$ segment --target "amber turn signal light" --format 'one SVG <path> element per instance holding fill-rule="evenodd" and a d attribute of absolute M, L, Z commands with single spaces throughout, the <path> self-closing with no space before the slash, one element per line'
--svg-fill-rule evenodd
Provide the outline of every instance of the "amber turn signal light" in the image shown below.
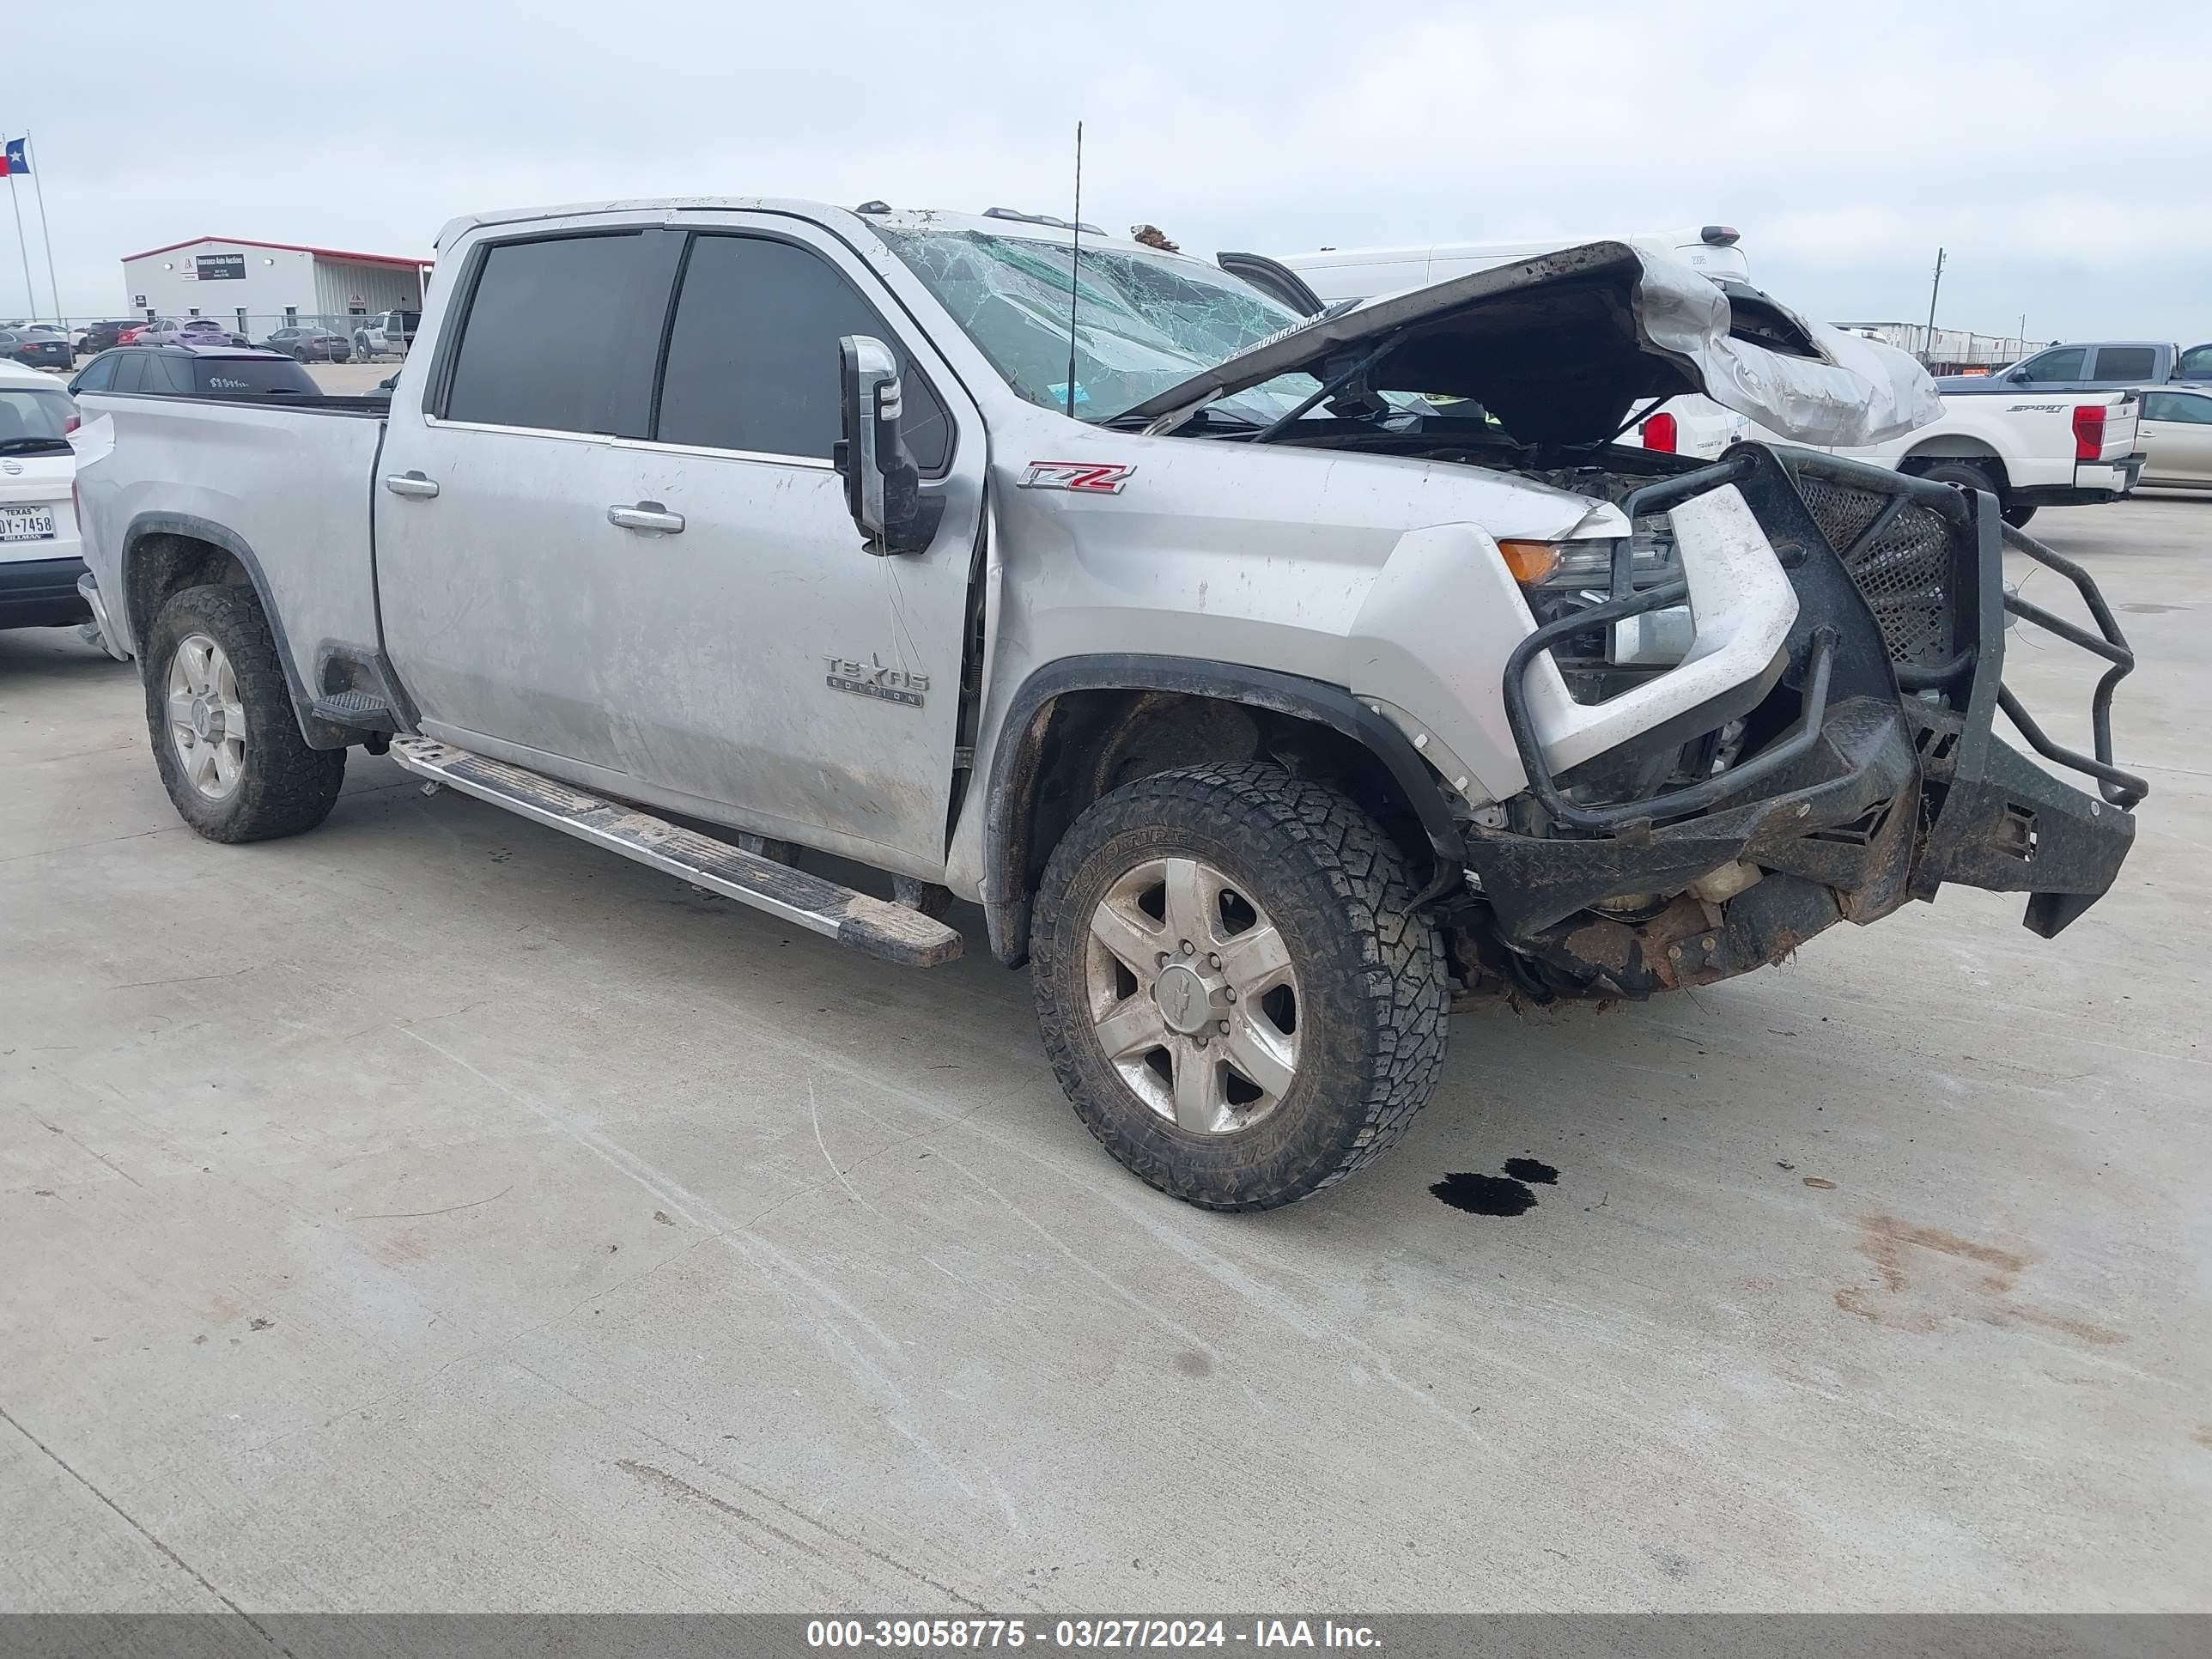
<path fill-rule="evenodd" d="M 1518 583 L 1526 586 L 1540 583 L 1551 574 L 1559 563 L 1559 552 L 1553 543 L 1532 540 L 1507 539 L 1499 541 L 1498 545 L 1503 559 Z"/>

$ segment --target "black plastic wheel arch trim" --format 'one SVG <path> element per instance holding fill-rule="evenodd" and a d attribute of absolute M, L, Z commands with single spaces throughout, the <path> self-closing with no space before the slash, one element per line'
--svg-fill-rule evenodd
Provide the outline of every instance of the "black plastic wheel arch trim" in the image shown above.
<path fill-rule="evenodd" d="M 1211 660 L 1133 653 L 1104 653 L 1060 659 L 1033 672 L 1015 693 L 992 749 L 985 819 L 982 898 L 994 953 L 1011 966 L 1026 957 L 1029 894 L 1027 868 L 1033 792 L 1029 786 L 1042 736 L 1037 718 L 1057 697 L 1092 690 L 1169 691 L 1206 696 L 1317 722 L 1359 744 L 1385 767 L 1419 823 L 1431 861 L 1427 880 L 1413 902 L 1425 903 L 1462 884 L 1467 861 L 1466 842 L 1435 775 L 1401 728 L 1342 687 L 1299 676 Z"/>
<path fill-rule="evenodd" d="M 273 604 L 270 586 L 257 556 L 245 539 L 226 526 L 191 514 L 148 512 L 133 520 L 125 532 L 119 568 L 121 591 L 110 608 L 112 617 L 119 611 L 134 653 L 141 653 L 155 619 L 135 615 L 134 567 L 144 542 L 157 535 L 174 535 L 212 544 L 234 557 L 246 574 L 270 629 L 304 741 L 315 749 L 344 746 L 331 740 L 331 727 L 312 714 L 312 695 L 301 678 L 279 608 Z M 141 656 L 142 672 L 151 672 Z"/>
<path fill-rule="evenodd" d="M 133 568 L 144 541 L 155 535 L 174 535 L 206 543 L 234 556 L 246 573 L 271 633 L 304 742 L 317 749 L 345 747 L 359 740 L 358 729 L 337 725 L 315 714 L 317 691 L 301 680 L 280 608 L 275 604 L 268 580 L 252 546 L 228 527 L 191 514 L 155 512 L 140 514 L 125 529 L 119 568 L 121 591 L 109 611 L 128 632 L 134 653 L 142 647 L 155 618 L 134 615 Z M 318 653 L 318 667 L 332 657 L 371 663 L 400 717 L 411 728 L 416 710 L 391 663 L 380 648 L 326 641 Z"/>

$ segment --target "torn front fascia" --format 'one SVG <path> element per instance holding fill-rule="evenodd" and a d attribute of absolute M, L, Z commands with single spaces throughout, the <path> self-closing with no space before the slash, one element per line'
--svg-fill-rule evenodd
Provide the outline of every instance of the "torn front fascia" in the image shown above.
<path fill-rule="evenodd" d="M 1674 986 L 1704 984 L 1777 961 L 1835 921 L 1872 921 L 1948 881 L 2031 894 L 2026 924 L 2048 937 L 2074 920 L 2111 885 L 2133 839 L 2130 816 L 2045 773 L 1990 732 L 2002 667 L 2002 576 L 1994 503 L 1984 497 L 1929 495 L 1920 483 L 1852 469 L 1853 483 L 1914 495 L 1953 520 L 1955 652 L 1932 699 L 1899 694 L 1896 672 L 1875 615 L 1774 452 L 1751 446 L 1760 456 L 1735 478 L 1775 544 L 1804 549 L 1788 566 L 1801 603 L 1782 684 L 1803 699 L 1818 629 L 1833 632 L 1828 703 L 1814 742 L 1746 791 L 1580 838 L 1474 831 L 1468 854 L 1497 941 L 1547 968 L 1551 981 L 1637 998 Z M 1759 866 L 1765 878 L 1716 905 L 1681 891 L 1731 861 Z M 1629 894 L 1681 894 L 1641 921 L 1598 914 L 1590 908 Z M 1769 752 L 1786 709 L 1767 719 Z M 1826 458 L 1791 457 L 1790 466 L 1826 465 Z"/>
<path fill-rule="evenodd" d="M 1656 992 L 1704 985 L 1779 962 L 1813 936 L 1842 918 L 1836 893 L 1820 884 L 1793 876 L 1770 874 L 1723 905 L 1714 905 L 1685 891 L 1652 916 L 1634 923 L 1585 910 L 1516 943 L 1522 963 L 1506 965 L 1508 983 L 1541 985 L 1551 994 L 1611 994 L 1641 1001 Z M 1489 941 L 1464 934 L 1454 942 L 1462 958 L 1480 960 Z"/>

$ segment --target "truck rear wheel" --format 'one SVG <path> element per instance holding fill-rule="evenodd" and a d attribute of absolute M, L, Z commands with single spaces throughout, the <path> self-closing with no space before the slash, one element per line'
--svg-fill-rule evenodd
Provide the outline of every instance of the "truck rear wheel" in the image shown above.
<path fill-rule="evenodd" d="M 1371 818 L 1340 791 L 1261 763 L 1191 768 L 1140 779 L 1104 795 L 1077 819 L 1052 855 L 1041 886 L 1032 933 L 1033 988 L 1044 1045 L 1068 1098 L 1095 1136 L 1134 1174 L 1170 1194 L 1209 1209 L 1255 1211 L 1294 1202 L 1346 1176 L 1396 1143 L 1427 1098 L 1441 1065 L 1447 1024 L 1447 975 L 1435 923 L 1412 908 L 1413 888 L 1400 852 Z"/>
<path fill-rule="evenodd" d="M 247 842 L 297 834 L 320 824 L 335 804 L 344 774 L 345 750 L 311 749 L 302 738 L 270 630 L 251 590 L 229 585 L 183 589 L 163 606 L 154 624 L 145 656 L 145 690 L 151 743 L 160 775 L 180 817 L 202 836 L 223 843 Z"/>
<path fill-rule="evenodd" d="M 1925 480 L 1941 483 L 1949 483 L 1965 489 L 1986 492 L 1996 497 L 2001 512 L 2009 518 L 2007 493 L 1987 470 L 1971 462 L 1960 460 L 1943 460 L 1925 466 L 1918 475 Z"/>

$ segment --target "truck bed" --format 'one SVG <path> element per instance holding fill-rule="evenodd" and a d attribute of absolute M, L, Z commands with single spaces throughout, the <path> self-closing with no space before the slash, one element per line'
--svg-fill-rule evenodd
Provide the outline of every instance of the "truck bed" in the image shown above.
<path fill-rule="evenodd" d="M 129 588 L 119 551 L 149 530 L 210 541 L 234 552 L 262 586 L 295 684 L 316 688 L 326 646 L 373 646 L 378 635 L 370 546 L 373 477 L 389 400 L 359 397 L 206 397 L 88 392 L 79 395 L 86 422 L 76 440 L 88 563 L 102 591 L 124 601 L 110 609 L 127 649 L 136 650 L 151 618 L 129 614 Z"/>

